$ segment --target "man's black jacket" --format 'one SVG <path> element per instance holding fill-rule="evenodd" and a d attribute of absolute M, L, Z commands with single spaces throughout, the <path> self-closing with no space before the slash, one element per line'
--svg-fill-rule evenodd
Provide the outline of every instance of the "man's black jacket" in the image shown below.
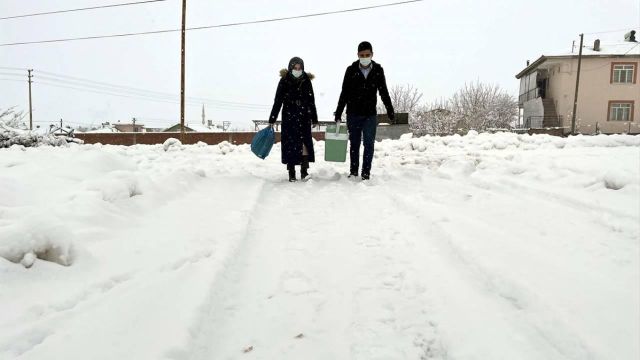
<path fill-rule="evenodd" d="M 377 91 L 380 91 L 380 96 L 387 110 L 390 120 L 394 120 L 394 111 L 389 94 L 383 69 L 381 65 L 373 61 L 371 63 L 371 69 L 366 79 L 361 71 L 359 61 L 356 61 L 346 69 L 343 82 L 342 89 L 335 115 L 336 120 L 340 119 L 345 106 L 347 107 L 347 115 L 354 115 L 367 116 L 376 115 Z"/>

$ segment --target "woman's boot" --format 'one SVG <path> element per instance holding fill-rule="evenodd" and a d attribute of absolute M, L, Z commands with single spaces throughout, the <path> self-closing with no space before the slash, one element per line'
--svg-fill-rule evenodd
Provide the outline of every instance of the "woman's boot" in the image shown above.
<path fill-rule="evenodd" d="M 303 180 L 308 176 L 309 160 L 308 155 L 304 155 L 302 156 L 301 171 L 301 179 Z"/>
<path fill-rule="evenodd" d="M 291 164 L 288 164 L 287 167 L 288 172 L 289 176 L 289 182 L 297 182 L 295 170 L 295 165 Z"/>

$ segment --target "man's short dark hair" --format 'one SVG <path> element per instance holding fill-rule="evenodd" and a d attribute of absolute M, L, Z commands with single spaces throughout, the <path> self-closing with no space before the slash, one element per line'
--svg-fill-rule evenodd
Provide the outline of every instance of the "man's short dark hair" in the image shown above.
<path fill-rule="evenodd" d="M 359 52 L 367 50 L 373 51 L 372 48 L 372 44 L 367 41 L 362 41 L 358 46 L 358 52 Z"/>

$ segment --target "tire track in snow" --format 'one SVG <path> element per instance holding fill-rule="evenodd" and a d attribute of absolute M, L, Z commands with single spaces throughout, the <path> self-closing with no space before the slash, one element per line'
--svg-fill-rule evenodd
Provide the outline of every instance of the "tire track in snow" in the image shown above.
<path fill-rule="evenodd" d="M 0 354 L 6 354 L 12 358 L 27 355 L 45 342 L 49 337 L 56 336 L 61 333 L 68 333 L 67 329 L 75 326 L 79 317 L 85 318 L 85 313 L 139 288 L 160 284 L 176 276 L 176 272 L 191 271 L 190 267 L 210 260 L 214 254 L 212 249 L 197 249 L 199 250 L 169 261 L 160 262 L 151 267 L 144 267 L 111 276 L 107 279 L 92 283 L 71 297 L 41 306 L 33 306 L 29 314 L 35 319 L 28 319 L 22 318 L 13 331 L 15 335 L 0 344 Z M 167 204 L 161 208 L 162 212 L 170 214 L 180 208 L 184 202 L 189 202 L 189 198 L 183 198 L 180 202 Z M 131 229 L 125 229 L 112 236 L 132 236 Z M 205 201 L 209 199 L 192 191 L 192 195 L 197 195 L 200 201 Z M 135 230 L 144 233 L 147 229 L 138 226 Z M 175 224 L 167 221 L 165 227 L 172 228 Z M 154 227 L 158 223 L 153 221 L 148 226 Z M 251 210 L 255 209 L 256 203 L 254 202 Z M 155 229 L 162 235 L 162 229 Z M 263 188 L 262 182 L 259 191 Z"/>
<path fill-rule="evenodd" d="M 202 329 L 190 357 L 173 357 L 183 359 L 239 358 L 243 356 L 263 358 L 294 359 L 302 358 L 315 359 L 340 358 L 363 359 L 446 359 L 446 354 L 439 340 L 435 323 L 429 321 L 424 287 L 415 263 L 421 261 L 415 253 L 396 247 L 397 243 L 410 241 L 401 230 L 396 230 L 389 239 L 383 231 L 391 226 L 391 216 L 386 216 L 374 227 L 365 219 L 356 220 L 363 211 L 368 215 L 385 211 L 386 204 L 375 204 L 376 187 L 346 181 L 301 184 L 275 184 L 267 186 L 268 196 L 262 200 L 271 204 L 271 212 L 259 212 L 247 230 L 246 252 L 235 259 L 218 283 L 212 284 L 209 314 L 202 317 L 208 328 Z M 341 207 L 342 217 L 336 217 L 336 206 L 344 205 L 344 199 L 350 195 L 357 206 Z M 314 197 L 313 192 L 327 192 L 335 195 Z M 303 207 L 316 199 L 313 210 Z M 244 355 L 242 349 L 249 346 L 254 350 Z M 298 332 L 303 334 L 302 339 L 293 339 Z M 286 229 L 279 228 L 283 223 L 291 225 Z"/>
<path fill-rule="evenodd" d="M 169 349 L 166 353 L 166 357 L 170 359 L 179 360 L 206 358 L 209 351 L 210 353 L 208 341 L 213 325 L 209 320 L 213 317 L 213 313 L 218 310 L 214 305 L 219 299 L 220 282 L 224 283 L 234 270 L 233 269 L 241 256 L 246 253 L 250 235 L 254 224 L 254 218 L 260 213 L 258 212 L 265 209 L 261 206 L 266 202 L 267 194 L 265 181 L 261 179 L 259 188 L 250 208 L 245 211 L 245 216 L 246 222 L 243 227 L 243 231 L 239 236 L 233 252 L 222 263 L 216 264 L 219 268 L 219 271 L 213 271 L 213 277 L 209 285 L 208 295 L 200 307 L 199 312 L 203 315 L 197 317 L 197 321 L 189 326 L 191 336 L 188 343 L 182 348 Z"/>
<path fill-rule="evenodd" d="M 585 201 L 556 192 L 534 187 L 512 180 L 501 178 L 500 181 L 502 185 L 507 185 L 517 191 L 519 195 L 524 194 L 537 199 L 550 199 L 555 203 L 559 202 L 575 210 L 591 213 L 600 212 L 607 213 L 610 217 L 623 218 L 636 222 L 638 217 L 603 205 Z M 477 186 L 484 189 L 495 189 L 500 188 L 503 192 L 505 187 L 499 187 L 485 180 L 475 178 L 472 182 Z M 512 193 L 511 189 L 507 190 Z"/>
<path fill-rule="evenodd" d="M 83 316 L 83 311 L 109 301 L 114 298 L 139 286 L 157 281 L 159 276 L 168 277 L 176 271 L 186 270 L 188 266 L 194 265 L 211 257 L 212 252 L 195 254 L 184 258 L 166 263 L 149 270 L 128 272 L 113 276 L 106 280 L 94 283 L 73 297 L 43 306 L 34 306 L 29 311 L 29 319 L 21 319 L 21 321 L 28 321 L 28 327 L 18 332 L 9 339 L 0 344 L 0 354 L 7 354 L 13 358 L 17 358 L 30 352 L 43 343 L 50 337 L 55 335 L 69 324 L 73 323 L 78 316 Z M 16 323 L 15 328 L 25 327 L 20 323 Z"/>
<path fill-rule="evenodd" d="M 222 342 L 230 340 L 218 338 L 221 332 L 226 337 L 231 333 L 243 337 L 243 339 L 231 339 L 238 344 L 233 351 L 237 357 L 242 356 L 242 350 L 250 345 L 251 333 L 238 334 L 233 332 L 235 328 L 249 325 L 245 321 L 235 325 L 232 319 L 243 316 L 237 312 L 252 310 L 251 305 L 247 305 L 246 298 L 250 298 L 250 304 L 272 300 L 275 292 L 265 290 L 263 286 L 267 281 L 252 281 L 245 283 L 247 278 L 256 277 L 261 278 L 266 274 L 271 274 L 272 267 L 279 266 L 274 262 L 270 264 L 269 257 L 274 255 L 268 248 L 282 246 L 268 236 L 260 237 L 268 233 L 276 226 L 262 229 L 263 225 L 270 223 L 269 217 L 274 213 L 280 214 L 280 209 L 274 206 L 275 199 L 281 198 L 280 194 L 275 192 L 280 184 L 282 188 L 305 184 L 292 184 L 276 181 L 265 184 L 252 212 L 248 213 L 248 220 L 242 235 L 242 240 L 236 254 L 211 284 L 209 297 L 203 305 L 203 318 L 194 328 L 193 342 L 182 353 L 174 352 L 169 354 L 170 359 L 181 360 L 192 359 L 192 360 L 216 358 L 215 351 L 220 352 L 219 347 Z M 295 282 L 302 277 L 290 273 L 289 287 L 291 292 L 301 295 L 312 293 L 303 281 Z M 247 287 L 260 287 L 259 295 Z M 286 287 L 287 278 L 277 284 Z M 270 241 L 268 245 L 261 244 L 260 239 Z M 257 322 L 251 326 L 258 327 L 263 324 Z M 278 252 L 274 254 L 281 257 L 282 253 Z M 295 335 L 292 329 L 291 338 Z"/>
<path fill-rule="evenodd" d="M 529 308 L 543 306 L 542 310 L 548 315 L 553 313 L 552 309 L 544 306 L 537 301 L 533 301 L 536 297 L 517 284 L 471 260 L 460 247 L 454 244 L 450 234 L 434 220 L 427 221 L 430 217 L 424 208 L 415 206 L 415 200 L 416 194 L 402 196 L 398 192 L 393 196 L 389 196 L 408 217 L 414 217 L 418 214 L 416 222 L 422 225 L 425 234 L 430 234 L 426 238 L 439 249 L 439 255 L 446 257 L 445 264 L 451 269 L 444 273 L 457 272 L 464 282 L 460 285 L 467 286 L 474 293 L 486 299 L 493 298 L 493 302 L 502 303 L 499 307 L 508 312 L 508 322 L 518 331 L 526 331 L 522 339 L 528 339 L 532 336 L 539 338 L 534 347 L 546 344 L 549 350 L 544 356 L 549 359 L 591 359 L 595 358 L 592 350 L 578 335 L 573 333 L 555 316 L 539 321 L 528 314 Z M 473 225 L 471 221 L 459 216 L 449 220 L 461 227 Z M 420 192 L 422 200 L 418 202 L 425 205 L 434 201 Z M 455 214 L 455 209 L 451 209 L 450 214 Z M 446 209 L 446 203 L 439 206 Z M 541 315 L 537 312 L 534 317 Z"/>

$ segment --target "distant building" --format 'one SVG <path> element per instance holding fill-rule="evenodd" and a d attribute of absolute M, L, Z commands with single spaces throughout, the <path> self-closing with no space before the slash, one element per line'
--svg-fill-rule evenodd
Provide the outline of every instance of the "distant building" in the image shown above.
<path fill-rule="evenodd" d="M 197 123 L 185 123 L 185 132 L 222 132 L 223 130 L 221 126 L 217 126 L 213 124 L 209 119 L 207 125 L 201 125 Z M 181 127 L 180 123 L 177 124 L 163 130 L 165 132 L 180 132 Z"/>
<path fill-rule="evenodd" d="M 132 124 L 125 124 L 117 123 L 113 125 L 119 132 L 145 132 L 145 129 L 143 124 L 136 124 L 130 123 Z"/>
<path fill-rule="evenodd" d="M 118 133 L 121 131 L 119 131 L 114 127 L 103 127 L 103 128 L 85 131 L 82 133 Z"/>
<path fill-rule="evenodd" d="M 605 133 L 640 133 L 638 122 L 640 118 L 640 84 L 638 84 L 638 68 L 640 60 L 640 44 L 635 41 L 634 33 L 626 35 L 625 42 L 602 44 L 597 39 L 592 46 L 584 46 L 583 51 L 579 85 L 578 106 L 576 116 L 576 132 L 590 134 L 598 132 Z M 519 105 L 521 112 L 520 126 L 528 128 L 545 128 L 556 127 L 563 128 L 565 134 L 571 131 L 571 126 L 576 82 L 579 48 L 568 53 L 561 52 L 543 55 L 515 76 L 520 80 Z"/>
<path fill-rule="evenodd" d="M 145 127 L 145 132 L 149 133 L 153 133 L 162 132 L 166 129 L 162 128 L 155 128 Z"/>

